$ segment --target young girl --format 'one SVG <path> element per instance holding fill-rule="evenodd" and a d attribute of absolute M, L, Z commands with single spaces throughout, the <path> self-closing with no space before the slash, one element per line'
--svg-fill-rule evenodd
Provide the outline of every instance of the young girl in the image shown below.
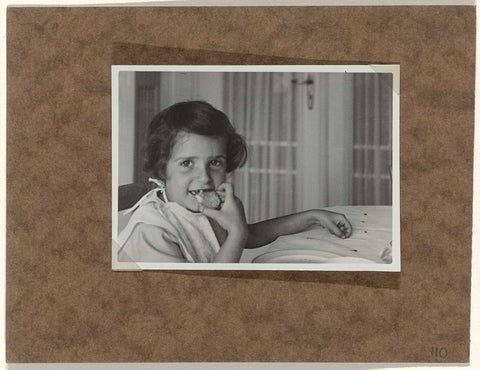
<path fill-rule="evenodd" d="M 353 233 L 350 223 L 343 215 L 323 210 L 311 210 L 247 225 L 242 202 L 235 196 L 232 184 L 227 181 L 227 176 L 246 162 L 246 142 L 236 132 L 226 115 L 205 102 L 192 101 L 174 104 L 154 117 L 148 129 L 145 167 L 158 187 L 149 192 L 126 213 L 133 212 L 128 224 L 119 236 L 120 248 L 119 261 L 150 262 L 213 262 L 232 263 L 239 262 L 243 249 L 260 247 L 274 241 L 278 236 L 299 232 L 314 224 L 322 225 L 338 237 L 347 238 Z"/>

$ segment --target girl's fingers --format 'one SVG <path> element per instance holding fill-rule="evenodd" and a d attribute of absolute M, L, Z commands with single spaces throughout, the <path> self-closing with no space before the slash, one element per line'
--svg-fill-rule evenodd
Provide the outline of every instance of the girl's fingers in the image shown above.
<path fill-rule="evenodd" d="M 222 192 L 223 192 L 227 195 L 232 194 L 234 193 L 233 184 L 225 182 L 218 186 L 217 191 Z"/>
<path fill-rule="evenodd" d="M 226 193 L 226 192 L 222 190 L 218 190 L 217 188 L 216 192 L 221 199 L 223 203 L 225 201 Z"/>
<path fill-rule="evenodd" d="M 339 214 L 335 217 L 333 217 L 326 222 L 328 222 L 327 227 L 331 233 L 343 239 L 350 237 L 352 232 L 352 227 L 349 221 L 344 216 Z"/>
<path fill-rule="evenodd" d="M 334 212 L 326 211 L 320 211 L 318 222 L 323 226 L 327 228 L 330 232 L 338 237 L 343 239 L 348 238 L 351 236 L 353 230 L 351 225 L 347 218 L 342 214 Z"/>
<path fill-rule="evenodd" d="M 222 200 L 222 202 L 224 202 L 228 200 L 233 201 L 234 197 L 234 192 L 233 185 L 230 183 L 222 183 L 217 189 L 217 193 L 218 193 Z"/>
<path fill-rule="evenodd" d="M 337 222 L 337 225 L 346 237 L 350 237 L 352 232 L 352 227 L 349 221 L 343 215 L 341 220 Z"/>
<path fill-rule="evenodd" d="M 332 221 L 329 220 L 327 226 L 328 230 L 333 234 L 340 238 L 345 238 L 343 231 L 339 228 L 337 224 Z"/>

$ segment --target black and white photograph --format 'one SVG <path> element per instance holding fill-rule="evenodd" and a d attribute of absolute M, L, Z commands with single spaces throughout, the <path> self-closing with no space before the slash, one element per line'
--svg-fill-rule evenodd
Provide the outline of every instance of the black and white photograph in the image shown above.
<path fill-rule="evenodd" d="M 263 66 L 112 66 L 112 266 L 113 270 L 186 269 L 371 271 L 400 271 L 399 144 L 399 65 L 304 66 Z"/>

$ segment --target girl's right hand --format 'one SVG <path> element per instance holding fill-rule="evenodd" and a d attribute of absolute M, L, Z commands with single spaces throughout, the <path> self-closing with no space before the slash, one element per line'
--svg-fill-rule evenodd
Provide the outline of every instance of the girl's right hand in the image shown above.
<path fill-rule="evenodd" d="M 244 238 L 248 237 L 248 228 L 242 203 L 234 194 L 233 184 L 228 183 L 223 183 L 218 187 L 217 191 L 224 200 L 223 204 L 220 210 L 216 210 L 205 207 L 200 203 L 200 211 L 207 216 L 212 218 L 218 222 L 220 226 L 226 230 L 229 235 L 235 235 Z"/>

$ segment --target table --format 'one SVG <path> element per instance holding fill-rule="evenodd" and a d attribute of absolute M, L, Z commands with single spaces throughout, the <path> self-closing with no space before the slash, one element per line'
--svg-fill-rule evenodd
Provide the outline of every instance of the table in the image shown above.
<path fill-rule="evenodd" d="M 373 263 L 382 264 L 386 263 L 381 257 L 383 251 L 387 248 L 391 248 L 392 236 L 392 206 L 338 206 L 323 209 L 344 214 L 349 220 L 353 228 L 352 236 L 347 239 L 341 239 L 331 234 L 323 227 L 316 225 L 300 233 L 283 236 L 266 246 L 257 249 L 245 250 L 240 262 L 267 263 Z"/>

